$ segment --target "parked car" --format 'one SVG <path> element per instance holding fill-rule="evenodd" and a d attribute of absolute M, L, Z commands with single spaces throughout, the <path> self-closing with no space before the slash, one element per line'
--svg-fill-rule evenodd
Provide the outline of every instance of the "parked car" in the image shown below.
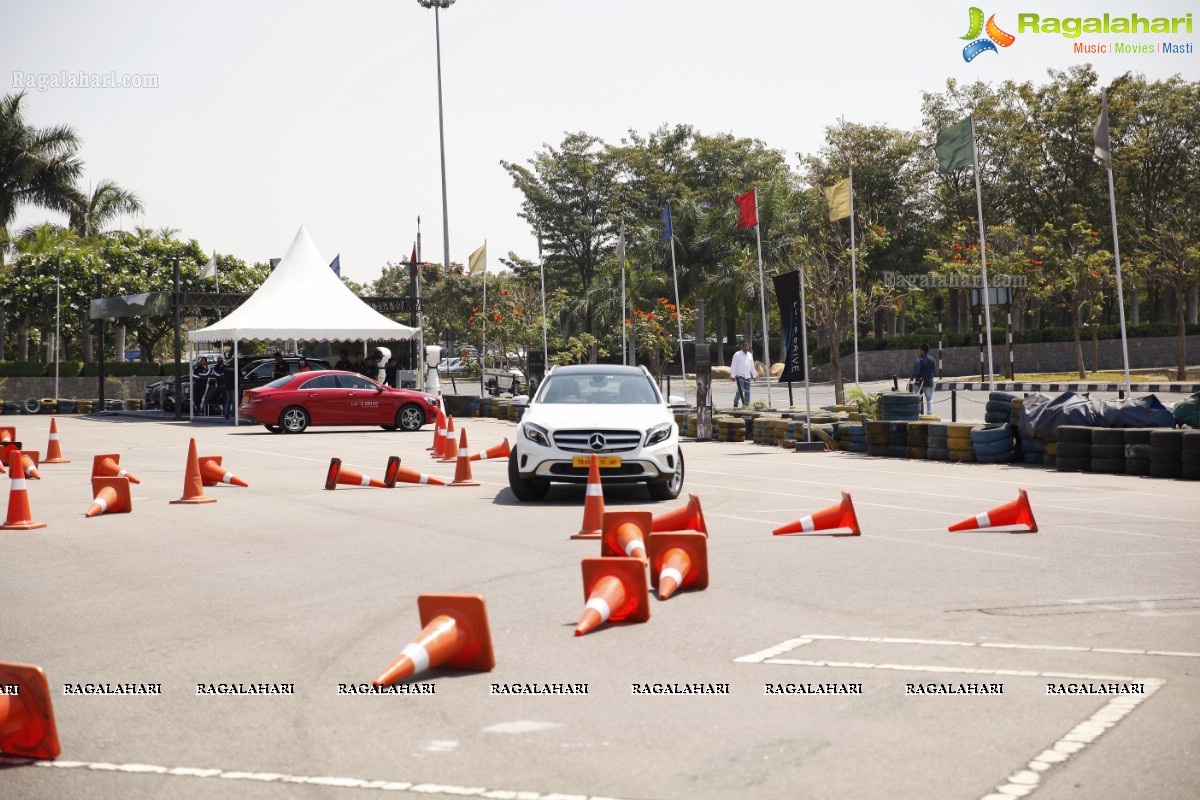
<path fill-rule="evenodd" d="M 424 425 L 435 421 L 440 402 L 437 396 L 413 390 L 391 388 L 358 374 L 341 371 L 326 370 L 289 375 L 244 392 L 239 414 L 265 426 L 270 432 L 301 433 L 311 426 L 375 425 L 387 430 L 417 431 Z"/>
<path fill-rule="evenodd" d="M 259 358 L 251 362 L 244 368 L 238 388 L 242 391 L 266 385 L 273 380 L 274 366 L 274 360 L 273 356 L 269 358 Z M 302 358 L 307 361 L 311 371 L 332 370 L 332 365 L 321 359 L 297 356 L 285 356 L 283 361 L 287 364 L 290 374 L 294 375 Z"/>
<path fill-rule="evenodd" d="M 544 498 L 552 482 L 586 483 L 592 454 L 599 456 L 601 483 L 646 483 L 652 499 L 669 500 L 679 496 L 684 482 L 684 460 L 679 444 L 678 427 L 668 405 L 645 367 L 602 365 L 553 366 L 525 410 L 508 465 L 510 490 L 521 501 Z"/>

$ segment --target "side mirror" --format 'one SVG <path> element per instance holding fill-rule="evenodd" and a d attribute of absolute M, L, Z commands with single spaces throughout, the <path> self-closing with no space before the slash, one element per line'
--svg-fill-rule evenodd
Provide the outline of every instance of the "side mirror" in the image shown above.
<path fill-rule="evenodd" d="M 527 406 L 529 402 L 529 397 L 526 395 L 516 395 L 510 402 L 510 406 Z"/>
<path fill-rule="evenodd" d="M 682 396 L 676 395 L 668 395 L 668 404 L 672 406 L 681 405 L 686 405 L 687 403 L 686 398 Z"/>

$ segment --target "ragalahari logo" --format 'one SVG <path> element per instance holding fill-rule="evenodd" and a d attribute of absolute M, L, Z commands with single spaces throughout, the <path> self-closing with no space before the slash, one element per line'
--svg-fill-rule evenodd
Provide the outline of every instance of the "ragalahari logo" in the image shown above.
<path fill-rule="evenodd" d="M 966 62 L 970 62 L 979 55 L 985 52 L 998 52 L 997 45 L 1001 47 L 1008 47 L 1015 41 L 1015 37 L 999 28 L 996 23 L 994 14 L 988 18 L 985 26 L 983 10 L 976 7 L 970 7 L 969 11 L 970 19 L 970 26 L 967 34 L 960 38 L 967 40 L 973 40 L 963 48 L 963 57 Z M 986 32 L 988 38 L 979 38 L 981 33 Z"/>

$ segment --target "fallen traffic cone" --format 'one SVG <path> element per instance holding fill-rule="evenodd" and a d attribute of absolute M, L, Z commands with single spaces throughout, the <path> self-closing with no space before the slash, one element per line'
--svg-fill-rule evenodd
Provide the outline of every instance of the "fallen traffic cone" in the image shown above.
<path fill-rule="evenodd" d="M 43 463 L 70 463 L 70 461 L 62 457 L 56 423 L 56 419 L 52 417 L 50 423 L 49 439 L 47 447 L 47 457 Z"/>
<path fill-rule="evenodd" d="M 119 466 L 120 454 L 101 454 L 94 456 L 93 463 L 92 477 L 104 476 L 119 477 L 126 477 L 133 484 L 139 484 L 140 480 Z"/>
<path fill-rule="evenodd" d="M 454 435 L 455 433 L 454 420 L 453 416 L 449 416 L 447 422 L 446 434 L 443 451 L 443 457 L 438 460 L 442 463 L 456 463 L 458 455 L 458 441 Z"/>
<path fill-rule="evenodd" d="M 602 519 L 604 512 L 603 490 L 599 472 L 598 459 L 593 453 L 590 458 L 589 474 L 586 491 L 583 521 L 581 529 L 569 538 L 573 539 L 596 539 L 602 537 Z"/>
<path fill-rule="evenodd" d="M 504 458 L 508 458 L 510 454 L 510 447 L 507 437 L 503 441 L 500 445 L 493 446 L 482 453 L 477 453 L 470 456 L 470 460 L 475 461 L 480 461 Z"/>
<path fill-rule="evenodd" d="M 199 465 L 203 486 L 214 486 L 221 483 L 242 487 L 249 487 L 247 482 L 222 468 L 222 456 L 205 456 L 199 458 Z"/>
<path fill-rule="evenodd" d="M 10 471 L 11 483 L 7 520 L 0 528 L 4 530 L 28 530 L 46 527 L 46 523 L 32 522 L 23 463 L 19 452 L 15 451 L 10 454 Z"/>
<path fill-rule="evenodd" d="M 48 683 L 42 668 L 33 665 L 0 662 L 0 754 L 43 760 L 57 758 L 61 750 L 56 728 Z"/>
<path fill-rule="evenodd" d="M 11 442 L 16 440 L 16 431 L 15 427 L 9 426 L 0 427 L 0 443 Z"/>
<path fill-rule="evenodd" d="M 1037 532 L 1038 528 L 1031 509 L 1025 489 L 1021 488 L 1017 499 L 989 511 L 950 526 L 949 531 L 958 531 L 994 527 L 1021 525 L 1028 526 L 1028 530 L 1015 532 Z"/>
<path fill-rule="evenodd" d="M 645 545 L 645 538 L 651 531 L 651 513 L 643 511 L 615 511 L 602 514 L 602 540 L 601 557 L 636 557 L 645 564 L 648 560 Z"/>
<path fill-rule="evenodd" d="M 586 605 L 575 630 L 575 636 L 584 635 L 607 621 L 646 622 L 650 616 L 649 599 L 645 567 L 641 560 L 634 558 L 584 558 L 581 564 Z"/>
<path fill-rule="evenodd" d="M 331 458 L 324 489 L 329 490 L 334 490 L 338 484 L 347 485 L 381 488 L 388 488 L 387 484 L 355 471 L 343 468 L 341 458 Z"/>
<path fill-rule="evenodd" d="M 827 508 L 789 524 L 773 530 L 773 535 L 778 535 L 802 532 L 808 532 L 846 528 L 850 529 L 854 535 L 861 535 L 850 494 L 843 491 L 841 504 Z"/>
<path fill-rule="evenodd" d="M 200 504 L 216 502 L 216 498 L 206 498 L 203 493 L 203 484 L 198 461 L 196 440 L 192 438 L 189 445 L 183 492 L 181 499 L 168 501 L 172 504 Z"/>
<path fill-rule="evenodd" d="M 651 532 L 666 532 L 690 530 L 701 532 L 707 537 L 708 533 L 699 498 L 694 494 L 689 494 L 689 501 L 686 506 L 655 516 L 652 521 Z"/>
<path fill-rule="evenodd" d="M 433 444 L 428 450 L 436 454 L 438 452 L 440 444 L 444 441 L 446 418 L 444 413 L 440 407 L 438 410 L 434 431 Z"/>
<path fill-rule="evenodd" d="M 94 477 L 92 480 L 93 500 L 84 517 L 91 518 L 106 513 L 113 513 L 130 512 L 132 508 L 129 479 L 122 477 Z"/>
<path fill-rule="evenodd" d="M 422 630 L 416 639 L 402 649 L 401 653 L 374 681 L 375 686 L 387 686 L 414 676 L 430 668 L 444 666 L 456 669 L 490 671 L 495 665 L 485 602 L 483 596 L 462 594 L 433 594 L 418 596 L 418 605 Z"/>
<path fill-rule="evenodd" d="M 387 488 L 393 488 L 397 482 L 443 486 L 448 485 L 442 479 L 422 473 L 417 470 L 402 466 L 400 458 L 396 456 L 391 456 L 388 461 L 384 482 Z"/>
<path fill-rule="evenodd" d="M 457 455 L 455 477 L 449 486 L 480 486 L 479 482 L 473 479 L 470 461 L 470 454 L 466 429 L 464 428 L 460 434 L 460 439 L 457 449 Z"/>
<path fill-rule="evenodd" d="M 679 588 L 702 590 L 708 587 L 707 536 L 701 532 L 691 531 L 651 533 L 646 541 L 649 556 L 651 586 L 656 589 L 660 600 L 666 600 Z"/>
<path fill-rule="evenodd" d="M 19 450 L 26 478 L 40 481 L 41 477 L 38 468 L 40 464 L 40 455 L 38 451 L 24 450 Z"/>

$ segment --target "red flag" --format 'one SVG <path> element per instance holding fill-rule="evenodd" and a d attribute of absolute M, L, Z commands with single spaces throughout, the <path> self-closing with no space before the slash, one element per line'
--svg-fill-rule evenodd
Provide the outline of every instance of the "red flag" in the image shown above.
<path fill-rule="evenodd" d="M 411 263 L 413 267 L 416 271 L 419 276 L 420 273 L 420 268 L 417 262 L 417 256 L 416 245 L 414 244 L 411 256 Z"/>
<path fill-rule="evenodd" d="M 742 195 L 735 198 L 740 208 L 740 213 L 738 223 L 738 228 L 748 228 L 755 227 L 758 223 L 757 216 L 756 199 L 755 190 L 754 189 Z"/>

